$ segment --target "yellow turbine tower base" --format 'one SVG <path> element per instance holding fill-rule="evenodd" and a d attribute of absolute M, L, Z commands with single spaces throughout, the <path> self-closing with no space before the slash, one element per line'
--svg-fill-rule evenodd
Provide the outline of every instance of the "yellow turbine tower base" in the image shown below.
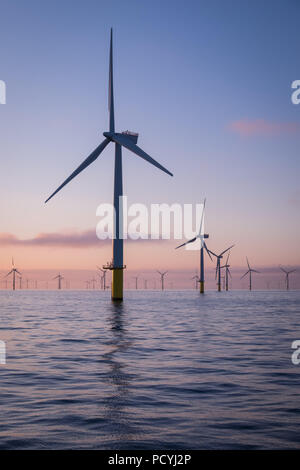
<path fill-rule="evenodd" d="M 112 300 L 123 300 L 123 268 L 114 268 L 112 271 L 112 290 L 111 292 L 112 296 Z"/>
<path fill-rule="evenodd" d="M 200 281 L 200 293 L 204 293 L 204 281 Z"/>

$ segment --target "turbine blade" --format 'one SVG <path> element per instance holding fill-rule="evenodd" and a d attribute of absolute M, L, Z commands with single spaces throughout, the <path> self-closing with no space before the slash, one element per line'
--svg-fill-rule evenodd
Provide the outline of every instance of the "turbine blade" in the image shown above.
<path fill-rule="evenodd" d="M 16 272 L 20 275 L 22 274 L 16 269 Z"/>
<path fill-rule="evenodd" d="M 235 246 L 236 245 L 233 245 L 231 246 L 222 252 L 219 256 L 221 256 L 227 252 L 229 250 Z"/>
<path fill-rule="evenodd" d="M 205 207 L 206 203 L 206 199 L 205 197 L 203 204 L 203 208 L 202 212 L 200 226 L 199 233 L 200 237 L 202 233 L 202 228 L 204 216 Z"/>
<path fill-rule="evenodd" d="M 203 245 L 211 261 L 212 261 L 212 257 L 211 256 L 210 251 L 207 247 L 206 243 L 204 241 Z"/>
<path fill-rule="evenodd" d="M 220 266 L 220 259 L 221 258 L 217 257 L 216 271 L 215 275 L 215 279 L 217 279 L 218 275 L 218 269 Z"/>
<path fill-rule="evenodd" d="M 114 108 L 114 103 L 113 82 L 113 32 L 111 27 L 110 40 L 110 48 L 109 69 L 109 107 L 108 105 L 110 115 L 109 116 L 109 128 L 110 132 L 115 132 Z"/>
<path fill-rule="evenodd" d="M 81 172 L 93 162 L 98 158 L 101 153 L 109 143 L 109 139 L 105 139 L 84 161 L 61 185 L 57 188 L 45 202 L 46 203 L 56 194 L 66 185 Z"/>
<path fill-rule="evenodd" d="M 4 276 L 4 277 L 8 277 L 9 275 L 13 273 L 13 271 L 12 269 L 9 273 Z"/>
<path fill-rule="evenodd" d="M 283 268 L 279 266 L 279 267 L 283 272 L 287 274 L 287 271 Z"/>
<path fill-rule="evenodd" d="M 208 252 L 217 258 L 218 258 L 218 255 L 213 252 L 209 249 L 208 248 Z"/>
<path fill-rule="evenodd" d="M 171 176 L 173 176 L 174 175 L 170 172 L 150 156 L 139 147 L 135 144 L 132 141 L 132 140 L 124 135 L 120 134 L 113 134 L 111 138 L 115 142 L 126 148 L 158 168 Z"/>
<path fill-rule="evenodd" d="M 257 273 L 261 273 L 259 271 L 252 269 L 251 270 L 251 271 Z"/>
<path fill-rule="evenodd" d="M 176 247 L 175 249 L 177 249 L 186 245 L 193 242 L 198 238 L 196 237 L 194 237 L 194 238 Z"/>
<path fill-rule="evenodd" d="M 248 258 L 246 256 L 247 263 L 249 270 L 251 269 L 250 266 Z"/>
<path fill-rule="evenodd" d="M 249 270 L 239 279 L 243 279 L 250 271 Z"/>

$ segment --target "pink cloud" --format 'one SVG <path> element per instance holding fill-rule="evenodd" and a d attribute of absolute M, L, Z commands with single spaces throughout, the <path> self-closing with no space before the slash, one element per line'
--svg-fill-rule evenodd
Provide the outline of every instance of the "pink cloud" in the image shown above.
<path fill-rule="evenodd" d="M 78 247 L 98 245 L 102 242 L 96 237 L 95 230 L 87 230 L 87 231 L 75 233 L 67 233 L 63 234 L 59 233 L 43 233 L 39 234 L 35 237 L 30 239 L 22 239 L 18 238 L 14 235 L 9 233 L 0 233 L 0 246 L 6 245 L 33 246 L 61 246 Z"/>
<path fill-rule="evenodd" d="M 277 122 L 267 121 L 263 119 L 249 120 L 245 119 L 232 122 L 228 125 L 230 130 L 239 134 L 243 136 L 252 136 L 256 135 L 267 136 L 275 136 L 285 134 L 285 135 L 292 134 L 296 134 L 300 135 L 300 123 L 296 122 Z"/>
<path fill-rule="evenodd" d="M 35 246 L 62 247 L 77 248 L 98 246 L 101 244 L 111 244 L 111 239 L 101 240 L 97 238 L 95 229 L 93 230 L 87 230 L 82 232 L 62 233 L 42 233 L 37 235 L 33 238 L 27 239 L 21 239 L 10 233 L 0 233 L 0 246 Z M 134 242 L 148 242 L 150 243 L 165 242 L 168 240 L 154 240 L 150 239 L 142 239 L 134 240 Z M 129 242 L 133 241 L 130 237 L 125 242 Z"/>

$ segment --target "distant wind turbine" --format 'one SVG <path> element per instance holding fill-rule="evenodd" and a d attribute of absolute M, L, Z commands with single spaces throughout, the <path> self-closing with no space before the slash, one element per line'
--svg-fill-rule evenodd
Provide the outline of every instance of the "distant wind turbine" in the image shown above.
<path fill-rule="evenodd" d="M 8 277 L 11 274 L 13 274 L 13 290 L 17 289 L 16 288 L 16 273 L 20 275 L 21 277 L 21 273 L 15 268 L 14 261 L 14 260 L 12 257 L 12 267 L 11 271 L 4 277 Z"/>
<path fill-rule="evenodd" d="M 229 251 L 225 265 L 221 266 L 221 269 L 225 268 L 225 288 L 227 292 L 229 289 L 229 277 L 232 278 L 230 270 L 229 271 L 230 265 L 228 263 L 229 261 L 230 253 Z"/>
<path fill-rule="evenodd" d="M 135 289 L 138 290 L 138 281 L 139 277 L 137 276 L 133 276 L 133 278 L 135 281 Z"/>
<path fill-rule="evenodd" d="M 285 280 L 286 286 L 286 290 L 289 290 L 289 275 L 292 273 L 296 272 L 296 269 L 290 270 L 289 271 L 280 266 L 281 272 L 282 270 L 285 274 Z"/>
<path fill-rule="evenodd" d="M 203 208 L 202 212 L 199 232 L 197 236 L 190 240 L 176 247 L 176 249 L 177 249 L 195 241 L 200 238 L 201 247 L 200 248 L 200 276 L 199 281 L 200 289 L 200 293 L 204 293 L 205 272 L 204 271 L 204 249 L 205 249 L 209 256 L 212 261 L 212 259 L 210 253 L 208 249 L 204 240 L 210 237 L 209 236 L 208 234 L 202 233 L 203 231 L 204 213 L 205 211 L 206 199 L 204 199 Z"/>
<path fill-rule="evenodd" d="M 98 270 L 103 274 L 101 275 L 100 276 L 101 282 L 101 286 L 103 290 L 106 290 L 106 278 L 107 270 L 103 269 L 98 266 L 97 265 Z"/>
<path fill-rule="evenodd" d="M 167 271 L 163 272 L 157 271 L 160 275 L 161 279 L 161 290 L 164 290 L 164 279 L 165 275 L 169 272 Z"/>
<path fill-rule="evenodd" d="M 47 202 L 67 184 L 93 162 L 96 160 L 109 143 L 115 143 L 115 160 L 114 183 L 114 194 L 115 222 L 113 244 L 113 259 L 111 264 L 104 268 L 112 270 L 112 300 L 123 300 L 123 271 L 125 267 L 123 263 L 123 229 L 121 221 L 123 212 L 123 202 L 122 197 L 123 193 L 122 172 L 122 147 L 124 147 L 169 175 L 174 176 L 170 172 L 139 147 L 137 146 L 138 134 L 127 131 L 120 133 L 115 132 L 114 102 L 113 79 L 113 43 L 112 30 L 111 28 L 110 41 L 109 78 L 109 131 L 103 133 L 105 139 L 83 162 L 50 196 L 46 201 Z"/>
<path fill-rule="evenodd" d="M 58 279 L 58 290 L 61 290 L 61 282 L 64 278 L 60 273 L 55 277 L 52 279 L 54 280 Z"/>
<path fill-rule="evenodd" d="M 190 279 L 195 281 L 195 288 L 197 291 L 198 287 L 198 282 L 200 282 L 200 279 L 198 275 L 196 275 L 194 276 Z"/>
<path fill-rule="evenodd" d="M 217 280 L 218 291 L 220 292 L 221 290 L 221 259 L 222 259 L 224 254 L 232 248 L 235 246 L 233 245 L 231 245 L 231 246 L 222 252 L 218 255 L 213 252 L 210 250 L 208 250 L 210 254 L 211 254 L 217 258 L 216 272 L 215 276 Z"/>
<path fill-rule="evenodd" d="M 246 257 L 248 267 L 248 271 L 240 278 L 242 279 L 249 274 L 249 289 L 251 292 L 252 288 L 252 273 L 260 273 L 260 272 L 251 268 L 249 262 L 248 258 Z"/>

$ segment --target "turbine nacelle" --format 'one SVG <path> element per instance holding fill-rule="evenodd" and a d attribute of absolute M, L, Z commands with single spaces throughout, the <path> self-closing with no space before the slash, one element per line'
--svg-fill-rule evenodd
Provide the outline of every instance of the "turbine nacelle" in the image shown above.
<path fill-rule="evenodd" d="M 111 141 L 118 143 L 115 139 L 116 138 L 124 137 L 129 139 L 132 143 L 137 144 L 139 134 L 126 130 L 128 131 L 123 131 L 122 133 L 106 132 L 103 133 L 104 136 Z"/>

